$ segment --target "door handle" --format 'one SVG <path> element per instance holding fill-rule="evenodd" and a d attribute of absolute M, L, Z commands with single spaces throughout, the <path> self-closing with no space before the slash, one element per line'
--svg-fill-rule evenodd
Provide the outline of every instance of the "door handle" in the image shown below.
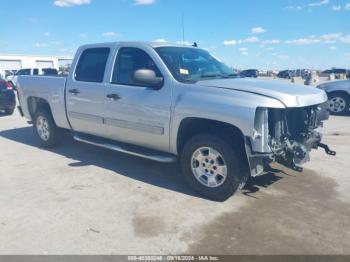
<path fill-rule="evenodd" d="M 118 100 L 122 98 L 117 94 L 109 94 L 108 93 L 107 98 L 114 100 Z"/>
<path fill-rule="evenodd" d="M 77 89 L 71 89 L 70 88 L 69 93 L 76 95 L 77 95 L 81 92 Z"/>

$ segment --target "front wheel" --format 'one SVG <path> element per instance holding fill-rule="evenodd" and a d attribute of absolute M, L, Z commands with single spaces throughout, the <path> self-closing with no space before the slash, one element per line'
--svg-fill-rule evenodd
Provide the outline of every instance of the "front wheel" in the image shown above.
<path fill-rule="evenodd" d="M 42 145 L 42 146 L 46 148 L 50 148 L 54 147 L 58 145 L 62 142 L 64 134 L 62 129 L 58 128 L 54 122 L 54 121 L 51 115 L 48 111 L 49 110 L 41 109 L 35 114 L 34 121 L 34 133 Z"/>
<path fill-rule="evenodd" d="M 241 180 L 240 168 L 238 158 L 232 145 L 218 136 L 207 134 L 201 134 L 193 137 L 184 146 L 181 157 L 181 162 L 184 179 L 195 191 L 209 199 L 217 201 L 224 201 L 233 195 L 239 188 Z"/>

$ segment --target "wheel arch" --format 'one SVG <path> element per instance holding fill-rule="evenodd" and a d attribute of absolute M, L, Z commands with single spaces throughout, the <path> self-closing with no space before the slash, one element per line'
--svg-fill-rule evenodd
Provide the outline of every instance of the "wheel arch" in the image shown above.
<path fill-rule="evenodd" d="M 180 155 L 185 144 L 189 139 L 198 134 L 203 133 L 207 133 L 220 136 L 221 137 L 227 137 L 232 146 L 234 146 L 243 154 L 238 154 L 239 157 L 242 164 L 242 172 L 245 174 L 250 175 L 250 166 L 247 153 L 246 146 L 245 138 L 243 133 L 237 126 L 224 122 L 210 119 L 190 117 L 182 120 L 179 126 L 176 142 L 176 149 L 178 154 Z"/>
<path fill-rule="evenodd" d="M 35 115 L 39 109 L 43 109 L 47 110 L 53 117 L 51 109 L 49 102 L 46 99 L 38 97 L 28 97 L 27 100 L 28 110 L 32 120 L 33 120 Z"/>
<path fill-rule="evenodd" d="M 345 95 L 350 101 L 350 93 L 345 90 L 333 90 L 328 92 L 327 93 L 328 97 L 330 97 L 332 95 L 336 94 L 340 94 Z"/>

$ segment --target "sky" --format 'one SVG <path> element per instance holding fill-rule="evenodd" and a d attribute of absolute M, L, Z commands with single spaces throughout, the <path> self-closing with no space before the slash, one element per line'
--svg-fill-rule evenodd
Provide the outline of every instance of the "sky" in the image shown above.
<path fill-rule="evenodd" d="M 251 68 L 280 70 L 302 68 L 325 69 L 333 67 L 350 68 L 350 0 L 0 0 L 0 54 L 27 54 L 73 56 L 78 46 L 89 43 L 124 41 L 164 41 L 187 44 L 197 42 L 201 48 L 205 48 L 230 66 L 241 69 Z M 182 23 L 182 16 L 184 17 L 185 37 L 183 40 Z"/>

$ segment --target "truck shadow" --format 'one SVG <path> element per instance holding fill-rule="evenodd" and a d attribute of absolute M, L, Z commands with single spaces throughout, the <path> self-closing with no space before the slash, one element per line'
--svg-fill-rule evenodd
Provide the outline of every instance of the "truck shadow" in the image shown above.
<path fill-rule="evenodd" d="M 202 198 L 185 185 L 181 177 L 181 171 L 178 163 L 168 164 L 163 164 L 140 158 L 135 157 L 86 144 L 80 143 L 75 141 L 70 134 L 67 134 L 63 145 L 53 149 L 49 149 L 48 151 L 65 157 L 72 160 L 68 165 L 73 168 L 77 168 L 87 166 L 95 166 L 112 171 L 119 175 L 125 176 L 142 182 L 195 197 Z M 34 137 L 31 127 L 24 127 L 15 129 L 0 131 L 0 136 L 9 140 L 37 148 L 40 148 L 38 141 Z M 244 195 L 252 197 L 259 191 L 259 187 L 268 187 L 284 177 L 278 176 L 279 170 L 273 170 L 265 175 L 250 179 L 245 187 L 242 191 Z"/>

